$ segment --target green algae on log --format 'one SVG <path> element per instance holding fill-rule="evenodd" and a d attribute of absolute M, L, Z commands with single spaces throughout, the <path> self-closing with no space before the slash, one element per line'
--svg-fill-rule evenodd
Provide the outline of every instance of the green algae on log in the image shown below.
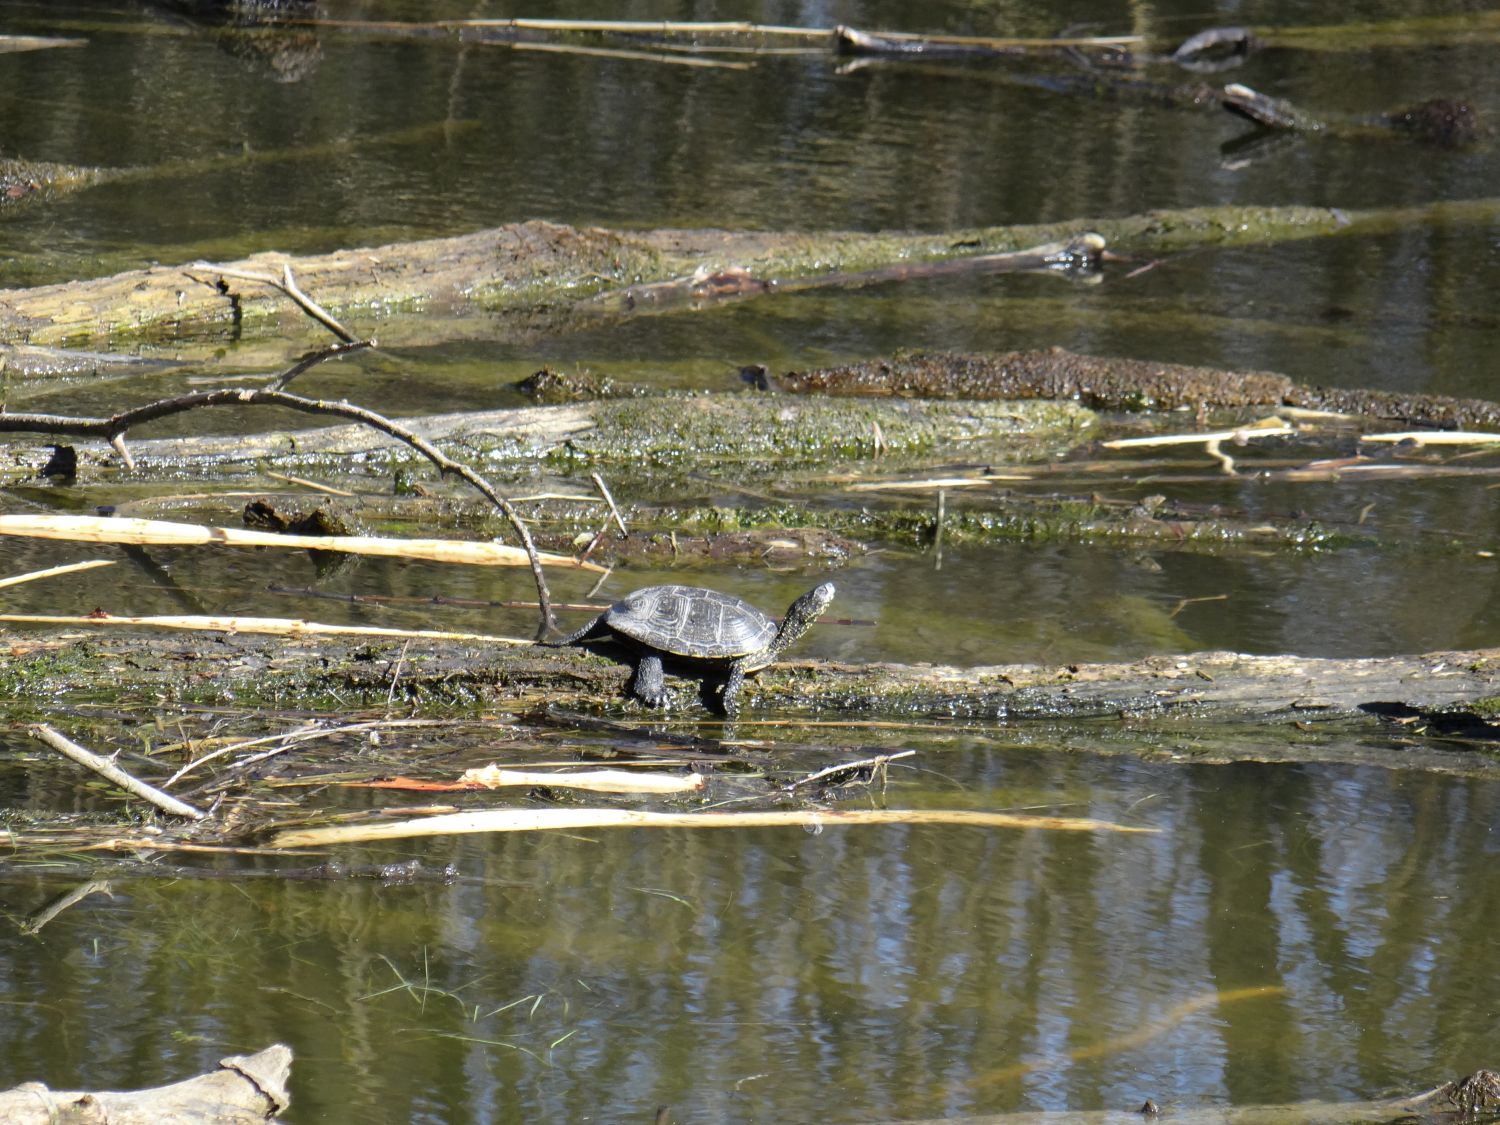
<path fill-rule="evenodd" d="M 1206 652 L 1149 657 L 1135 662 L 1056 665 L 1015 664 L 972 667 L 783 661 L 746 683 L 746 705 L 770 717 L 777 708 L 814 709 L 828 714 L 997 720 L 1106 718 L 1278 722 L 1358 717 L 1418 717 L 1492 731 L 1486 711 L 1500 692 L 1500 649 L 1377 658 L 1344 659 Z M 86 638 L 9 634 L 10 659 L 0 667 L 0 709 L 13 716 L 83 702 L 149 707 L 153 715 L 178 705 L 310 707 L 334 714 L 391 703 L 392 671 L 400 661 L 400 701 L 415 715 L 498 707 L 521 713 L 543 706 L 605 705 L 613 712 L 646 718 L 653 713 L 623 700 L 621 691 L 631 669 L 608 656 L 549 648 L 477 649 L 467 643 L 424 639 L 418 646 L 317 639 L 210 635 L 164 637 L 99 625 L 99 632 Z M 697 689 L 693 681 L 670 678 L 674 698 L 689 703 Z"/>
<path fill-rule="evenodd" d="M 401 313 L 422 313 L 412 338 L 439 339 L 444 332 L 475 332 L 437 313 L 482 309 L 540 316 L 549 332 L 573 326 L 579 317 L 627 314 L 583 312 L 567 302 L 616 288 L 738 268 L 768 282 L 1013 251 L 1098 231 L 1116 252 L 1146 254 L 1213 246 L 1243 246 L 1348 234 L 1374 234 L 1417 226 L 1487 225 L 1500 216 L 1500 199 L 1488 198 L 1390 210 L 1346 211 L 1330 207 L 1216 206 L 1033 225 L 933 233 L 809 233 L 672 230 L 626 232 L 531 221 L 460 236 L 299 257 L 269 252 L 226 264 L 224 268 L 277 275 L 289 265 L 303 289 L 358 332 L 393 322 Z M 301 342 L 321 332 L 271 288 L 227 278 L 210 263 L 135 270 L 100 279 L 0 291 L 0 341 L 73 346 L 117 338 L 162 338 L 221 325 L 225 331 L 280 331 Z"/>

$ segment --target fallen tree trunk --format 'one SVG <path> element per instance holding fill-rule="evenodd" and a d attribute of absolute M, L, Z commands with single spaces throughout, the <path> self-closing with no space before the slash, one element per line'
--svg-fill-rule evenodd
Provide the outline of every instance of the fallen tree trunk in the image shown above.
<path fill-rule="evenodd" d="M 529 462 L 548 455 L 585 464 L 689 466 L 703 461 L 825 465 L 841 458 L 902 457 L 1004 441 L 1011 456 L 1020 455 L 1022 442 L 1081 442 L 1094 421 L 1091 413 L 1074 404 L 836 401 L 733 394 L 618 399 L 589 403 L 404 418 L 403 426 L 430 442 L 461 444 L 454 454 L 496 461 Z M 140 468 L 179 468 L 184 461 L 327 466 L 327 458 L 376 453 L 409 456 L 406 445 L 365 424 L 350 424 L 314 429 L 128 442 L 133 459 Z M 27 447 L 13 445 L 5 451 L 9 464 L 38 472 L 50 457 L 50 444 Z M 67 433 L 29 415 L 0 413 L 0 432 Z M 108 443 L 93 440 L 76 445 L 81 464 L 103 464 L 118 456 Z"/>
<path fill-rule="evenodd" d="M 274 1120 L 291 1102 L 286 1088 L 293 1052 L 279 1043 L 250 1056 L 231 1056 L 220 1060 L 218 1070 L 163 1087 L 131 1092 L 89 1092 L 52 1090 L 39 1082 L 29 1082 L 0 1094 L 0 1119 L 11 1125 L 51 1125 L 62 1120 L 72 1125 L 201 1125 L 207 1121 L 220 1125 L 250 1125 Z"/>
<path fill-rule="evenodd" d="M 1150 254 L 1202 247 L 1262 244 L 1339 234 L 1373 234 L 1414 225 L 1491 223 L 1500 212 L 1500 199 L 1490 198 L 1380 211 L 1349 211 L 1328 207 L 1205 207 L 1105 219 L 927 234 L 745 232 L 666 230 L 634 233 L 532 221 L 461 236 L 299 257 L 267 252 L 225 265 L 225 269 L 279 276 L 287 265 L 321 305 L 367 331 L 376 326 L 387 344 L 405 339 L 430 342 L 449 334 L 497 335 L 495 324 L 443 317 L 477 309 L 528 314 L 509 328 L 520 336 L 564 330 L 583 318 L 629 315 L 631 310 L 608 306 L 587 310 L 569 306 L 575 299 L 637 284 L 747 269 L 773 293 L 775 282 L 1013 251 L 1097 232 L 1117 251 Z M 73 344 L 169 336 L 208 326 L 283 333 L 299 344 L 315 338 L 318 330 L 268 287 L 229 278 L 210 264 L 154 267 L 95 280 L 0 291 L 0 343 Z M 402 313 L 422 313 L 415 324 L 398 319 Z"/>

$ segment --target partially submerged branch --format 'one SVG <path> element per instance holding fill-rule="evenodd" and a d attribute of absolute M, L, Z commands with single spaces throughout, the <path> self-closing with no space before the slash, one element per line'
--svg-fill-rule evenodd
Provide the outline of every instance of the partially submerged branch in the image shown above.
<path fill-rule="evenodd" d="M 134 777 L 116 765 L 113 760 L 94 754 L 45 724 L 37 724 L 29 730 L 33 737 L 80 765 L 92 770 L 128 792 L 149 802 L 166 812 L 194 820 L 201 820 L 206 813 Z"/>
<path fill-rule="evenodd" d="M 401 539 L 347 535 L 302 535 L 117 517 L 16 514 L 0 516 L 0 535 L 80 542 L 160 546 L 200 546 L 312 550 L 378 557 L 413 559 L 463 565 L 518 566 L 530 564 L 530 557 L 524 550 L 497 543 L 430 539 Z M 571 556 L 537 553 L 537 559 L 547 565 L 603 571 L 601 566 L 576 562 Z"/>

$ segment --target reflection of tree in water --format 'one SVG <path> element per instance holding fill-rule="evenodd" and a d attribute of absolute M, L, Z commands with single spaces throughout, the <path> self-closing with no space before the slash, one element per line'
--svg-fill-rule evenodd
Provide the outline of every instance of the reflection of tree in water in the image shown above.
<path fill-rule="evenodd" d="M 305 20 L 321 16 L 317 4 L 312 0 L 155 0 L 156 5 L 193 23 L 212 28 L 219 48 L 279 82 L 288 83 L 300 81 L 312 73 L 321 59 L 321 47 L 313 29 L 284 23 L 289 19 Z"/>

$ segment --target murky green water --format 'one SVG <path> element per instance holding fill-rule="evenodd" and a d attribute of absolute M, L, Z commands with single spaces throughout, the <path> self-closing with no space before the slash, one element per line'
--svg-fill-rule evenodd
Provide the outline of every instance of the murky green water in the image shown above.
<path fill-rule="evenodd" d="M 261 860 L 205 863 L 207 877 L 120 880 L 30 936 L 0 922 L 0 1081 L 120 1088 L 164 1082 L 279 1039 L 295 1048 L 293 1121 L 648 1121 L 662 1103 L 681 1121 L 875 1121 L 1016 1110 L 1218 1105 L 1379 1096 L 1496 1063 L 1496 782 L 1352 765 L 1206 767 L 1092 754 L 1088 729 L 971 728 L 885 736 L 924 753 L 891 776 L 890 807 L 1039 808 L 1162 828 L 1160 836 L 1092 836 L 927 827 L 693 833 L 608 831 L 390 846 L 346 858 L 456 864 L 456 884 L 404 886 L 253 878 Z M 1287 139 L 1246 148 L 1243 122 L 1124 97 L 1066 95 L 1017 80 L 1015 67 L 871 64 L 847 68 L 826 55 L 764 57 L 738 70 L 322 30 L 255 47 L 148 3 L 0 2 L 0 32 L 86 36 L 87 48 L 0 55 L 5 156 L 154 171 L 3 212 L 3 287 L 270 249 L 308 252 L 464 231 L 533 217 L 626 227 L 948 229 L 1236 202 L 1376 209 L 1491 197 L 1498 182 L 1494 137 L 1457 151 L 1394 140 Z M 1305 382 L 1498 398 L 1500 229 L 1457 219 L 1372 236 L 1183 255 L 1091 287 L 1042 276 L 964 278 L 782 296 L 541 338 L 501 319 L 464 342 L 396 349 L 320 369 L 307 389 L 397 413 L 517 405 L 511 382 L 545 363 L 675 388 L 735 389 L 740 364 L 805 367 L 908 348 L 1046 348 L 1281 372 Z M 834 572 L 841 614 L 875 624 L 819 628 L 797 651 L 846 661 L 1066 662 L 1214 648 L 1354 657 L 1495 644 L 1500 628 L 1495 492 L 1484 479 L 1274 486 L 1253 478 L 1172 487 L 1172 497 L 1268 518 L 1298 512 L 1379 536 L 1386 546 L 1317 551 L 1123 549 L 1052 543 L 875 551 Z M 525 577 L 370 560 L 319 575 L 306 558 L 162 551 L 137 564 L 5 592 L 7 607 L 34 612 L 241 613 L 522 632 L 525 611 L 336 604 L 272 590 L 526 600 Z M 1335 15 L 1293 4 L 1119 10 L 1108 5 L 806 4 L 618 9 L 329 0 L 322 14 L 349 19 L 602 14 L 1046 36 L 1088 20 L 1092 31 L 1182 35 L 1216 23 L 1299 24 Z M 1435 48 L 1260 53 L 1230 77 L 1311 107 L 1358 114 L 1453 95 L 1500 121 L 1492 40 Z M 9 382 L 10 408 L 97 414 L 189 387 L 192 370 L 143 377 Z M 116 808 L 18 740 L 1 744 L 0 797 L 13 809 Z M 775 609 L 811 584 L 808 573 L 744 567 L 690 573 Z M 78 882 L 0 859 L 0 909 L 17 922 Z M 134 494 L 20 482 L 0 493 L 5 512 L 124 502 Z M 76 549 L 0 541 L 0 574 L 75 560 Z M 736 499 L 733 478 L 676 487 L 681 502 Z M 1374 727 L 1329 734 L 1329 754 L 1386 743 Z M 680 572 L 636 569 L 613 576 L 607 595 Z M 1129 750 L 1130 728 L 1101 723 L 1098 749 Z M 1386 5 L 1358 4 L 1338 19 L 1385 19 Z M 560 578 L 558 597 L 581 600 L 588 584 Z M 1268 751 L 1307 733 L 1265 729 Z M 624 501 L 656 499 L 648 477 Z"/>
<path fill-rule="evenodd" d="M 1368 1096 L 1492 1062 L 1500 967 L 1496 962 L 1495 784 L 1345 767 L 1188 767 L 1048 754 L 973 735 L 952 751 L 923 757 L 920 772 L 896 772 L 889 802 L 995 809 L 1038 806 L 1161 827 L 1161 836 L 1110 837 L 942 828 L 580 833 L 431 843 L 348 857 L 454 863 L 464 876 L 452 887 L 239 879 L 125 880 L 62 915 L 34 937 L 0 933 L 6 963 L 3 1055 L 8 1075 L 45 1075 L 53 1084 L 162 1082 L 235 1050 L 282 1039 L 297 1047 L 295 1120 L 464 1121 L 547 1120 L 649 1121 L 656 1104 L 672 1104 L 678 1121 L 871 1121 L 1032 1108 L 1134 1108 L 1146 1097 L 1177 1106 Z M 0 889 L 7 913 L 34 911 L 67 885 L 13 869 Z"/>

